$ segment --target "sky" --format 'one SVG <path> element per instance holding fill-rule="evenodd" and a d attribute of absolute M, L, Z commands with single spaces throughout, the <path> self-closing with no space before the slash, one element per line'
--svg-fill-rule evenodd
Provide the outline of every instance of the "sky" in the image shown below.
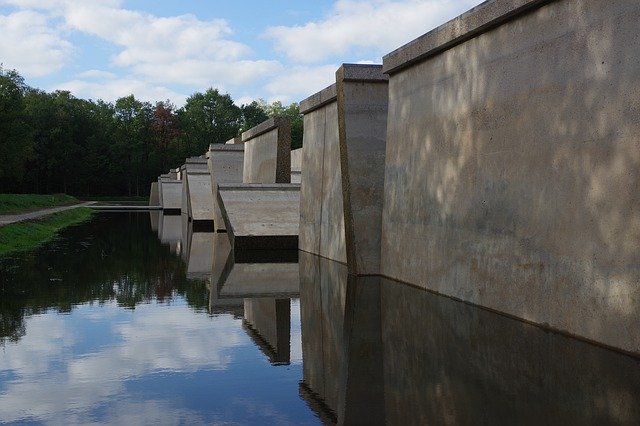
<path fill-rule="evenodd" d="M 0 0 L 0 62 L 4 69 L 16 69 L 30 85 L 47 91 L 68 90 L 78 98 L 111 101 L 132 94 L 138 99 L 151 102 L 169 100 L 179 107 L 193 93 L 206 91 L 210 87 L 229 94 L 238 105 L 261 99 L 267 102 L 281 101 L 285 105 L 303 100 L 335 81 L 335 72 L 342 63 L 381 63 L 384 55 L 479 4 L 482 0 L 311 0 L 171 0 Z"/>

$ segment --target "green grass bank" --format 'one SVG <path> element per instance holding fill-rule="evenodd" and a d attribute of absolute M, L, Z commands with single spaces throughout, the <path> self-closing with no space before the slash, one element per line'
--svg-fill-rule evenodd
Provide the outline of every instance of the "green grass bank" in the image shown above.
<path fill-rule="evenodd" d="M 74 204 L 79 202 L 78 198 L 64 194 L 40 195 L 42 194 L 0 194 L 0 215 L 22 213 L 34 211 L 42 209 L 60 206 Z"/>
<path fill-rule="evenodd" d="M 30 250 L 54 238 L 59 231 L 66 227 L 86 221 L 92 216 L 93 212 L 91 209 L 83 207 L 71 209 L 57 213 L 35 221 L 20 222 L 0 227 L 0 255 L 10 253 Z"/>

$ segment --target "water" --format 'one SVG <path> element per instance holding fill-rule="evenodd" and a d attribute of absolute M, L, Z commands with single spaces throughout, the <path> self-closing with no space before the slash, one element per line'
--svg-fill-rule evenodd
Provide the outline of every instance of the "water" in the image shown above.
<path fill-rule="evenodd" d="M 92 222 L 66 230 L 60 239 L 31 254 L 0 260 L 0 422 L 50 424 L 319 424 L 323 423 L 402 424 L 640 424 L 640 364 L 637 359 L 386 279 L 349 277 L 343 265 L 303 253 L 232 253 L 224 234 L 195 233 L 179 216 L 150 215 L 143 213 L 99 214 Z"/>

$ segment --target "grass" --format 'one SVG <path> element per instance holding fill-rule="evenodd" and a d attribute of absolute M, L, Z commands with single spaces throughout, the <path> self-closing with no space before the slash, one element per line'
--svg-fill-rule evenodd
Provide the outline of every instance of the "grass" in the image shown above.
<path fill-rule="evenodd" d="M 66 227 L 83 222 L 89 219 L 94 212 L 88 208 L 76 208 L 54 214 L 36 221 L 32 221 L 16 223 L 0 227 L 0 255 L 14 252 L 27 251 L 37 247 L 54 238 L 59 231 Z"/>
<path fill-rule="evenodd" d="M 0 194 L 0 215 L 22 213 L 53 207 L 78 203 L 78 200 L 74 197 L 64 194 L 41 195 L 39 194 Z"/>

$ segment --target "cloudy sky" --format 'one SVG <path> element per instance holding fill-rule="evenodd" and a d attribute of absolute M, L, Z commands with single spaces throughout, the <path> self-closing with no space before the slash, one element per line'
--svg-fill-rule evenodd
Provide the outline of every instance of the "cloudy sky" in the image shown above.
<path fill-rule="evenodd" d="M 5 69 L 17 69 L 29 84 L 46 90 L 67 89 L 78 97 L 112 101 L 132 93 L 139 99 L 153 101 L 169 99 L 180 106 L 190 94 L 213 87 L 230 94 L 237 104 L 261 98 L 268 101 L 297 102 L 330 84 L 339 65 L 346 62 L 381 63 L 382 56 L 478 4 L 482 0 L 277 0 L 273 1 L 255 0 L 0 0 L 0 61 Z"/>

